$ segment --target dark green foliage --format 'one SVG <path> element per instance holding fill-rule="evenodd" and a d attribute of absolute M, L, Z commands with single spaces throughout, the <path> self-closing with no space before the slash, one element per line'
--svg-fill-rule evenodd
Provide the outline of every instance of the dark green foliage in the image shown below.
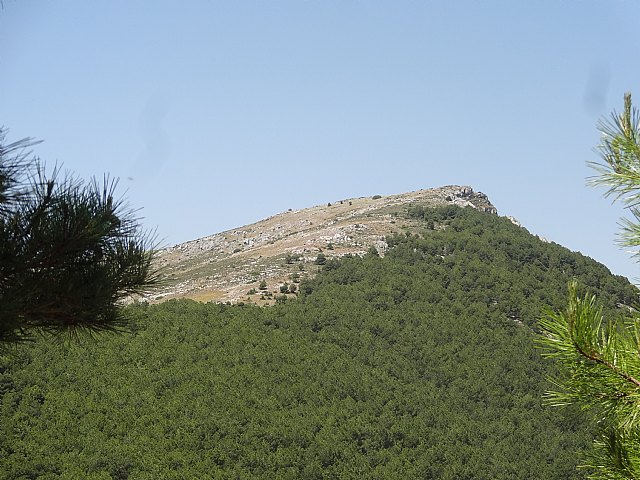
<path fill-rule="evenodd" d="M 287 264 L 292 264 L 301 260 L 301 255 L 297 253 L 294 254 L 287 254 L 285 258 L 286 265 Z"/>
<path fill-rule="evenodd" d="M 579 479 L 575 452 L 589 446 L 589 433 L 580 416 L 571 410 L 542 408 L 541 399 L 551 367 L 535 350 L 533 328 L 542 306 L 560 307 L 565 301 L 568 278 L 592 279 L 610 311 L 637 298 L 636 289 L 595 262 L 551 243 L 547 245 L 507 220 L 473 210 L 441 209 L 424 211 L 440 227 L 419 237 L 398 236 L 388 240 L 395 245 L 384 258 L 372 255 L 328 261 L 316 280 L 301 283 L 299 299 L 276 298 L 276 305 L 265 308 L 170 301 L 156 306 L 134 305 L 126 310 L 136 323 L 135 333 L 69 347 L 40 341 L 0 363 L 1 426 L 0 469 L 8 478 L 83 478 L 434 479 Z"/>
<path fill-rule="evenodd" d="M 324 265 L 327 261 L 326 257 L 324 253 L 320 252 L 317 256 L 314 263 L 317 265 Z"/>
<path fill-rule="evenodd" d="M 440 230 L 426 232 L 422 238 L 408 240 L 403 236 L 387 238 L 389 245 L 399 245 L 389 253 L 393 257 L 401 255 L 411 262 L 422 261 L 435 264 L 446 282 L 454 281 L 473 298 L 482 301 L 498 302 L 511 317 L 520 319 L 533 327 L 540 316 L 541 307 L 552 306 L 559 308 L 566 304 L 567 284 L 573 278 L 590 287 L 608 308 L 605 313 L 619 315 L 620 311 L 610 308 L 616 304 L 637 305 L 639 292 L 624 277 L 612 275 L 606 267 L 583 255 L 573 252 L 555 243 L 545 243 L 522 228 L 514 225 L 506 218 L 479 214 L 474 209 L 448 206 L 436 209 L 417 207 L 409 209 L 409 215 L 436 224 Z M 416 245 L 407 251 L 407 243 Z"/>
<path fill-rule="evenodd" d="M 117 183 L 106 178 L 102 184 L 95 181 L 86 184 L 69 176 L 60 179 L 58 170 L 48 179 L 42 167 L 27 149 L 32 143 L 28 138 L 12 144 L 5 144 L 5 131 L 0 127 L 0 344 L 21 340 L 32 330 L 75 333 L 81 330 L 93 332 L 116 329 L 127 323 L 116 303 L 125 296 L 143 291 L 157 281 L 151 267 L 153 251 L 151 239 L 139 230 L 137 221 L 123 203 L 113 195 Z"/>

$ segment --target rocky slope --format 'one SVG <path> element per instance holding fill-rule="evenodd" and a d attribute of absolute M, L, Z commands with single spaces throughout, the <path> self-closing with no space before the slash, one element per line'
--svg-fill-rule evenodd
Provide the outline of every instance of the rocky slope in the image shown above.
<path fill-rule="evenodd" d="M 395 232 L 411 232 L 421 227 L 405 215 L 408 206 L 415 204 L 436 206 L 450 204 L 472 207 L 492 213 L 498 213 L 485 194 L 473 191 L 470 186 L 445 186 L 389 196 L 379 196 L 345 199 L 301 210 L 290 210 L 249 225 L 173 246 L 159 252 L 157 263 L 165 279 L 161 288 L 144 300 L 155 302 L 171 298 L 186 297 L 202 301 L 235 302 L 241 301 L 268 304 L 281 294 L 285 283 L 293 290 L 303 277 L 317 273 L 323 255 L 328 259 L 348 254 L 361 255 L 373 247 L 383 256 L 387 247 L 385 236 Z"/>

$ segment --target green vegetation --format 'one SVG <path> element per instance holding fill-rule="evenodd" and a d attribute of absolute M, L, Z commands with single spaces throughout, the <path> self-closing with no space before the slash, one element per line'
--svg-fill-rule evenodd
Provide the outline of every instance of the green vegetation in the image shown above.
<path fill-rule="evenodd" d="M 591 479 L 640 479 L 640 329 L 640 314 L 637 309 L 637 302 L 626 302 L 628 318 L 602 311 L 593 294 L 581 294 L 576 282 L 572 282 L 568 307 L 561 313 L 550 311 L 541 323 L 544 333 L 540 341 L 547 355 L 556 359 L 563 369 L 556 381 L 556 390 L 548 395 L 549 402 L 554 405 L 574 404 L 589 412 L 598 432 L 595 447 L 588 454 L 584 463 L 593 473 Z M 625 94 L 623 114 L 613 114 L 610 120 L 601 122 L 599 126 L 602 136 L 598 150 L 604 163 L 593 165 L 599 174 L 591 180 L 593 185 L 608 187 L 606 195 L 622 201 L 628 206 L 634 220 L 624 219 L 622 223 L 622 245 L 637 248 L 640 244 L 640 210 L 637 205 L 640 195 L 640 113 L 633 108 L 630 94 Z M 593 286 L 590 281 L 581 281 L 582 285 Z"/>
<path fill-rule="evenodd" d="M 554 368 L 534 348 L 536 320 L 542 307 L 558 308 L 565 303 L 567 282 L 574 277 L 593 288 L 603 302 L 605 314 L 619 314 L 618 303 L 629 305 L 638 300 L 637 289 L 593 260 L 554 244 L 545 243 L 503 218 L 453 206 L 433 210 L 416 207 L 409 214 L 437 226 L 421 235 L 398 235 L 387 240 L 391 247 L 383 259 L 373 254 L 327 261 L 317 278 L 300 284 L 298 298 L 276 297 L 276 305 L 266 308 L 170 301 L 154 306 L 143 304 L 127 307 L 126 312 L 134 321 L 132 335 L 101 336 L 99 341 L 69 344 L 41 340 L 20 348 L 0 362 L 0 469 L 7 478 L 153 479 L 157 478 L 360 479 L 430 478 L 435 479 L 583 479 L 576 467 L 576 452 L 588 448 L 591 432 L 576 410 L 543 408 L 540 399 Z"/>
<path fill-rule="evenodd" d="M 57 169 L 48 177 L 43 167 L 28 149 L 36 143 L 27 138 L 10 144 L 5 141 L 6 131 L 0 127 L 0 346 L 27 339 L 35 332 L 43 331 L 76 335 L 81 332 L 92 333 L 123 328 L 129 323 L 117 306 L 117 302 L 132 293 L 141 293 L 156 283 L 157 277 L 151 267 L 154 240 L 141 231 L 135 217 L 115 195 L 116 182 L 105 178 L 102 184 L 94 180 L 87 184 L 68 175 L 61 178 Z"/>

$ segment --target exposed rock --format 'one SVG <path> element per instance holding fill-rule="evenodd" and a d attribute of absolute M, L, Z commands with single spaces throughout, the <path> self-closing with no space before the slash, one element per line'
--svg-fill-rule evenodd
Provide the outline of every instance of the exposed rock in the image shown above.
<path fill-rule="evenodd" d="M 506 216 L 506 218 L 512 222 L 515 225 L 519 227 L 523 227 L 522 226 L 518 220 L 515 217 L 511 216 Z"/>

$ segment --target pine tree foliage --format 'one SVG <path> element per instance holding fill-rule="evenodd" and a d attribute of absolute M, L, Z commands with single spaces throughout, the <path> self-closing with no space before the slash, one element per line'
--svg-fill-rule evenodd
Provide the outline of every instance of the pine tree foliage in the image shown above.
<path fill-rule="evenodd" d="M 576 404 L 593 414 L 601 430 L 601 435 L 584 465 L 594 472 L 591 478 L 604 478 L 608 479 L 637 478 L 640 471 L 640 437 L 637 433 L 640 420 L 640 335 L 636 321 L 627 319 L 605 320 L 594 296 L 588 294 L 580 295 L 576 282 L 571 282 L 569 290 L 570 301 L 566 311 L 560 313 L 550 312 L 540 322 L 540 326 L 545 333 L 542 342 L 547 349 L 546 356 L 556 359 L 564 368 L 568 378 L 553 381 L 557 390 L 547 394 L 546 399 L 549 404 L 556 406 Z"/>
<path fill-rule="evenodd" d="M 141 231 L 133 212 L 114 195 L 117 182 L 105 177 L 103 182 L 93 181 L 86 183 L 56 169 L 48 178 L 42 165 L 29 149 L 36 143 L 28 138 L 12 143 L 6 143 L 6 131 L 0 128 L 0 343 L 13 342 L 26 338 L 33 330 L 73 334 L 122 328 L 126 323 L 117 304 L 125 296 L 145 290 L 158 282 L 151 264 L 153 253 L 153 236 Z"/>
<path fill-rule="evenodd" d="M 563 313 L 548 312 L 540 324 L 544 334 L 541 341 L 547 356 L 555 358 L 564 369 L 564 378 L 554 380 L 556 391 L 548 393 L 547 400 L 552 405 L 575 404 L 590 412 L 600 431 L 593 450 L 587 457 L 584 466 L 590 469 L 592 479 L 640 479 L 640 312 L 628 306 L 629 315 L 624 318 L 605 318 L 594 296 L 580 294 L 576 281 L 569 285 L 569 305 Z M 633 220 L 622 220 L 621 244 L 632 248 L 640 245 L 640 118 L 637 109 L 633 108 L 630 93 L 624 96 L 624 109 L 621 114 L 613 113 L 610 119 L 599 124 L 602 135 L 601 143 L 597 149 L 604 162 L 591 164 L 599 173 L 589 181 L 591 185 L 608 187 L 606 195 L 623 202 L 631 212 Z"/>
<path fill-rule="evenodd" d="M 603 161 L 602 163 L 591 162 L 591 166 L 599 173 L 590 179 L 590 184 L 594 186 L 603 186 L 607 188 L 606 195 L 622 202 L 629 208 L 634 220 L 622 219 L 621 244 L 630 247 L 640 246 L 640 113 L 637 108 L 632 106 L 631 94 L 627 93 L 624 97 L 624 111 L 620 114 L 613 112 L 610 119 L 601 121 L 598 126 L 602 134 L 601 142 L 597 149 Z"/>

